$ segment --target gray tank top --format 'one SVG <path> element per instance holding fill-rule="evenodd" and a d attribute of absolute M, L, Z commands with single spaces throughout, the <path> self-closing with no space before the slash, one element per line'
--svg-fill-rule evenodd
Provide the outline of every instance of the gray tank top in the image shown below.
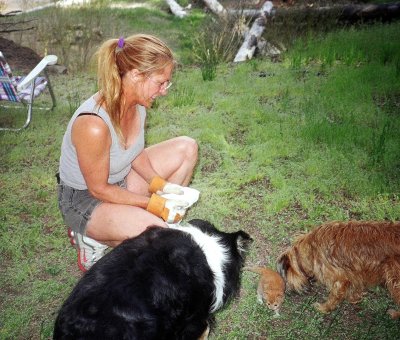
<path fill-rule="evenodd" d="M 119 141 L 117 134 L 112 124 L 108 113 L 102 108 L 98 106 L 93 96 L 81 105 L 75 112 L 68 125 L 62 141 L 60 161 L 59 167 L 60 179 L 66 184 L 71 187 L 80 190 L 88 189 L 86 183 L 79 167 L 76 150 L 72 142 L 71 133 L 72 125 L 79 114 L 86 112 L 91 112 L 95 113 L 102 118 L 109 128 L 111 134 L 112 142 L 110 150 L 110 165 L 108 183 L 114 184 L 124 179 L 128 174 L 131 168 L 132 161 L 141 153 L 144 148 L 144 127 L 146 115 L 146 111 L 144 107 L 139 105 L 137 107 L 141 122 L 141 126 L 138 137 L 136 139 L 134 144 L 127 149 L 123 148 Z"/>

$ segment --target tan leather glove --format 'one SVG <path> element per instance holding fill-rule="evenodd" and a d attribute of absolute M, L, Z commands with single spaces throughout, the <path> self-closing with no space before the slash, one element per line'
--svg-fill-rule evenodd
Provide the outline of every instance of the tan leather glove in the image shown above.
<path fill-rule="evenodd" d="M 158 176 L 155 176 L 151 181 L 149 187 L 149 192 L 151 193 L 155 193 L 176 194 L 181 195 L 184 193 L 183 188 L 183 187 L 177 184 L 171 183 Z"/>
<path fill-rule="evenodd" d="M 169 199 L 164 198 L 156 194 L 152 194 L 146 210 L 155 215 L 161 218 L 168 223 L 176 223 L 180 221 L 185 216 L 186 210 L 189 206 L 188 202 Z"/>

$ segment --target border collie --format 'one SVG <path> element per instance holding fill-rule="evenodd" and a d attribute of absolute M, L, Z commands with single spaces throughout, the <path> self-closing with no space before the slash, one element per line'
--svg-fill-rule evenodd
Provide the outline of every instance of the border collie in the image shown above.
<path fill-rule="evenodd" d="M 244 261 L 244 254 L 252 240 L 248 234 L 243 231 L 228 233 L 219 231 L 209 222 L 197 219 L 190 221 L 188 225 L 170 228 L 151 227 L 137 237 L 126 240 L 98 261 L 79 281 L 61 308 L 55 322 L 54 339 L 138 339 L 142 340 L 161 339 L 191 339 L 207 338 L 209 328 L 213 323 L 213 313 L 228 303 L 230 299 L 236 296 L 240 287 L 240 276 Z"/>

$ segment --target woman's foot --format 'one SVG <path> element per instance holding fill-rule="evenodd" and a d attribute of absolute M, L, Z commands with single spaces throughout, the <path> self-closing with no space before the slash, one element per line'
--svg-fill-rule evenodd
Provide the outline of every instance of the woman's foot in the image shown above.
<path fill-rule="evenodd" d="M 97 262 L 100 258 L 104 256 L 106 251 L 109 247 L 79 233 L 75 232 L 70 228 L 68 228 L 68 235 L 70 239 L 70 243 L 77 249 L 78 255 L 78 261 L 77 259 L 79 269 L 83 272 L 85 272 L 91 268 L 93 264 Z"/>

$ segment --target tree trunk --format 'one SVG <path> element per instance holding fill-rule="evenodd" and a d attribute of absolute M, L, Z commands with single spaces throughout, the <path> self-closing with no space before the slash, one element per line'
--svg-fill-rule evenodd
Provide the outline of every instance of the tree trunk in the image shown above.
<path fill-rule="evenodd" d="M 166 1 L 168 4 L 172 13 L 176 16 L 180 18 L 182 18 L 186 16 L 187 14 L 186 12 L 176 1 L 172 0 L 166 0 Z"/>
<path fill-rule="evenodd" d="M 233 62 L 238 62 L 245 61 L 252 58 L 256 49 L 259 40 L 260 40 L 261 36 L 265 29 L 267 17 L 271 15 L 273 9 L 273 5 L 271 1 L 266 1 L 263 6 L 259 12 L 259 15 L 254 22 L 252 26 L 246 35 L 243 43 L 236 55 Z"/>

